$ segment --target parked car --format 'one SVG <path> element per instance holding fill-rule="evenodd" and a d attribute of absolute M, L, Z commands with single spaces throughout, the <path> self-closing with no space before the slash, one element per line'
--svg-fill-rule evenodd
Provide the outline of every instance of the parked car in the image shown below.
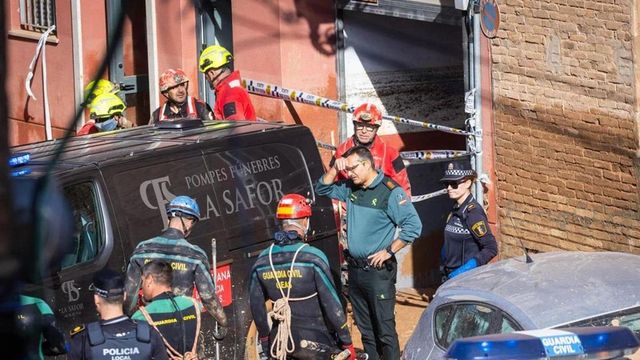
<path fill-rule="evenodd" d="M 532 255 L 533 261 L 529 263 L 522 257 L 512 258 L 477 268 L 448 281 L 437 290 L 433 300 L 423 313 L 403 353 L 403 359 L 442 359 L 448 347 L 457 339 L 475 336 L 535 329 L 620 325 L 629 327 L 636 336 L 640 336 L 640 256 L 625 253 L 607 252 L 552 252 Z"/>

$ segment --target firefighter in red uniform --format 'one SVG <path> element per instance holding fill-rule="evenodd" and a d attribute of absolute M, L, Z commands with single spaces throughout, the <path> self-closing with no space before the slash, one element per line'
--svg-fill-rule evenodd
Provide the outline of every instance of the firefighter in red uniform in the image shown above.
<path fill-rule="evenodd" d="M 170 121 L 176 119 L 190 119 L 213 120 L 211 107 L 204 102 L 188 95 L 188 91 L 189 79 L 182 69 L 169 69 L 161 74 L 159 82 L 160 90 L 162 94 L 167 100 L 164 104 L 154 111 L 149 124 L 153 124 L 159 121 Z"/>
<path fill-rule="evenodd" d="M 411 189 L 406 168 L 400 155 L 396 149 L 385 144 L 377 135 L 377 131 L 382 122 L 382 114 L 378 108 L 374 105 L 369 103 L 364 103 L 356 108 L 353 115 L 354 131 L 354 135 L 346 141 L 338 146 L 335 154 L 331 160 L 330 168 L 337 162 L 343 162 L 346 160 L 342 156 L 348 149 L 360 145 L 367 147 L 373 155 L 375 164 L 375 168 L 379 169 L 403 188 L 409 197 L 411 194 Z M 338 179 L 348 179 L 347 172 L 343 170 L 338 173 Z M 338 170 L 345 167 L 337 166 Z"/>
<path fill-rule="evenodd" d="M 218 120 L 256 120 L 256 114 L 252 103 L 247 92 L 242 86 L 239 72 L 231 70 L 232 62 L 233 58 L 230 52 L 218 45 L 214 45 L 208 47 L 202 51 L 199 60 L 199 70 L 204 73 L 211 87 L 215 91 L 216 99 L 214 107 L 214 117 Z"/>

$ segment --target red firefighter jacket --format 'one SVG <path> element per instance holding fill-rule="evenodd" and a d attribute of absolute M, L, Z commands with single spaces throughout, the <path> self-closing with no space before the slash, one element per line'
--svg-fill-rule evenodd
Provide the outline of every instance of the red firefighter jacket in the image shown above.
<path fill-rule="evenodd" d="M 238 71 L 233 71 L 228 77 L 224 79 L 215 87 L 216 99 L 214 110 L 214 117 L 218 120 L 256 120 L 256 113 L 246 90 L 242 87 L 240 75 Z"/>

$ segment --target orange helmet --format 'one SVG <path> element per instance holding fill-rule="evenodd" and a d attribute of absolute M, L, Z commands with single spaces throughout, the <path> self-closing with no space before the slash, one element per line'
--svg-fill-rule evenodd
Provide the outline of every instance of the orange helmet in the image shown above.
<path fill-rule="evenodd" d="M 276 219 L 295 219 L 306 218 L 311 216 L 312 212 L 310 204 L 310 200 L 301 195 L 297 194 L 287 194 L 282 197 L 278 204 L 276 214 Z"/>
<path fill-rule="evenodd" d="M 159 82 L 160 89 L 161 93 L 166 91 L 173 87 L 186 82 L 189 82 L 189 79 L 186 74 L 182 69 L 169 69 L 161 74 Z"/>
<path fill-rule="evenodd" d="M 382 114 L 378 108 L 374 104 L 368 103 L 363 103 L 354 110 L 353 117 L 354 122 L 357 122 L 380 126 L 382 122 Z"/>

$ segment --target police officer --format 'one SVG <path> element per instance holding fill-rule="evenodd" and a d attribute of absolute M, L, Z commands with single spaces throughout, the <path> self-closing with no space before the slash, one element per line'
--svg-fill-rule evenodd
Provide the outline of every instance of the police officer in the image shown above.
<path fill-rule="evenodd" d="M 144 265 L 142 269 L 142 292 L 146 305 L 139 308 L 131 318 L 135 320 L 145 321 L 153 325 L 163 338 L 170 356 L 181 357 L 191 360 L 196 353 L 197 341 L 200 329 L 200 305 L 192 298 L 184 296 L 176 296 L 172 291 L 172 282 L 173 276 L 170 264 L 164 261 L 152 260 Z"/>
<path fill-rule="evenodd" d="M 46 302 L 39 298 L 23 295 L 19 296 L 20 305 L 16 313 L 16 323 L 18 331 L 23 338 L 25 342 L 27 352 L 24 358 L 33 359 L 44 359 L 44 355 L 50 356 L 59 355 L 66 353 L 65 342 L 64 337 L 60 330 L 56 327 L 55 320 L 52 310 Z"/>
<path fill-rule="evenodd" d="M 136 323 L 123 314 L 124 288 L 124 282 L 120 274 L 110 269 L 104 269 L 95 274 L 90 289 L 94 291 L 94 301 L 101 320 L 77 327 L 72 330 L 71 351 L 68 358 L 72 360 L 83 359 L 103 359 L 107 360 L 120 359 L 140 360 L 145 359 L 168 359 L 162 339 L 159 334 L 145 322 Z"/>
<path fill-rule="evenodd" d="M 357 325 L 361 333 L 365 351 L 370 359 L 379 359 L 382 352 L 384 359 L 400 359 L 400 349 L 395 320 L 395 288 L 397 273 L 397 262 L 394 254 L 413 242 L 421 233 L 422 225 L 417 213 L 405 191 L 395 182 L 376 169 L 371 152 L 365 146 L 357 146 L 350 149 L 341 156 L 346 160 L 342 165 L 337 162 L 319 180 L 316 185 L 316 193 L 347 203 L 347 237 L 349 252 L 348 258 L 349 298 L 352 304 Z M 339 170 L 346 170 L 350 180 L 336 182 Z"/>
<path fill-rule="evenodd" d="M 347 326 L 345 314 L 334 284 L 327 257 L 322 251 L 306 243 L 312 209 L 307 198 L 297 194 L 287 194 L 279 201 L 275 217 L 282 221 L 282 230 L 274 233 L 274 243 L 262 252 L 252 268 L 250 286 L 250 303 L 252 314 L 256 324 L 263 353 L 262 358 L 273 357 L 279 359 L 291 358 L 298 359 L 321 359 L 330 357 L 331 352 L 315 353 L 305 343 L 318 343 L 337 350 L 336 334 L 342 349 L 349 349 L 351 359 L 355 359 L 355 353 Z M 274 301 L 273 310 L 268 314 L 264 304 L 267 299 Z M 270 332 L 268 320 L 269 315 L 273 320 L 273 326 Z"/>
<path fill-rule="evenodd" d="M 469 160 L 449 163 L 441 181 L 445 186 L 451 199 L 455 201 L 454 206 L 447 219 L 444 234 L 444 242 L 441 254 L 443 280 L 454 278 L 460 274 L 487 263 L 497 254 L 497 243 L 487 223 L 487 217 L 481 205 L 476 201 L 471 193 L 471 188 L 476 178 L 476 172 L 472 170 Z"/>
<path fill-rule="evenodd" d="M 218 45 L 212 45 L 203 50 L 199 59 L 199 69 L 206 77 L 216 96 L 214 108 L 214 117 L 218 120 L 256 120 L 256 113 L 253 105 L 247 92 L 242 86 L 239 72 L 232 70 L 233 57 L 229 51 L 223 47 Z"/>
<path fill-rule="evenodd" d="M 221 339 L 226 331 L 227 321 L 226 315 L 215 293 L 215 287 L 210 271 L 210 265 L 207 254 L 199 246 L 191 244 L 186 240 L 195 225 L 200 219 L 200 209 L 195 200 L 187 196 L 176 196 L 167 207 L 167 214 L 169 219 L 167 229 L 159 236 L 139 243 L 133 253 L 127 271 L 125 309 L 130 315 L 135 310 L 141 281 L 142 268 L 145 263 L 151 260 L 161 260 L 170 263 L 174 270 L 172 286 L 174 294 L 192 296 L 194 284 L 205 308 L 216 320 L 220 326 L 219 333 L 214 332 L 214 337 Z"/>

